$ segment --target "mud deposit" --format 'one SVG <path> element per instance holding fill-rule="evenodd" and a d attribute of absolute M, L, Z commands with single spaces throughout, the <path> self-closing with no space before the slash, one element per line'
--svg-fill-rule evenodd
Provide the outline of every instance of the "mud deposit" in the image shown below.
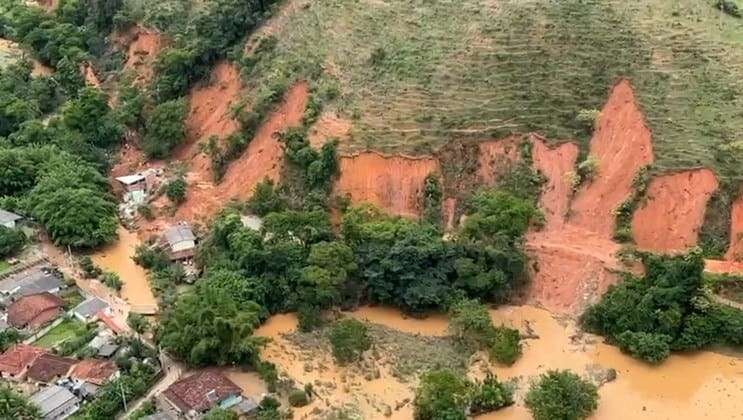
<path fill-rule="evenodd" d="M 153 78 L 153 64 L 159 52 L 163 46 L 162 40 L 159 34 L 154 31 L 137 26 L 131 29 L 121 36 L 121 39 L 127 54 L 127 60 L 124 65 L 124 70 L 136 72 L 135 83 L 139 85 L 144 85 Z"/>
<path fill-rule="evenodd" d="M 366 152 L 355 155 L 340 157 L 340 175 L 334 189 L 334 193 L 341 196 L 348 196 L 353 203 L 369 202 L 391 214 L 412 217 L 417 217 L 420 211 L 420 202 L 425 179 L 429 174 L 437 172 L 439 168 L 438 160 L 431 158 L 415 158 L 397 155 L 387 156 L 374 152 Z"/>
<path fill-rule="evenodd" d="M 575 175 L 575 163 L 578 154 L 575 145 L 566 144 L 553 148 L 547 147 L 541 139 L 533 139 L 533 164 L 547 179 L 540 198 L 540 207 L 545 215 L 545 226 L 541 229 L 534 229 L 527 234 L 526 248 L 533 261 L 530 270 L 531 285 L 527 293 L 527 302 L 539 304 L 552 311 L 560 313 L 576 313 L 602 295 L 611 284 L 617 281 L 616 271 L 627 270 L 617 261 L 616 254 L 621 248 L 612 239 L 615 222 L 614 210 L 631 194 L 632 180 L 639 169 L 653 161 L 650 136 L 628 81 L 622 81 L 614 87 L 598 121 L 598 125 L 590 144 L 590 154 L 598 160 L 597 172 L 574 194 L 571 180 Z"/>
<path fill-rule="evenodd" d="M 149 286 L 146 271 L 135 263 L 132 259 L 136 246 L 140 243 L 136 234 L 120 227 L 118 231 L 119 239 L 113 244 L 108 246 L 91 256 L 94 262 L 104 270 L 118 273 L 124 285 L 119 293 L 123 299 L 130 304 L 133 312 L 149 313 L 156 312 L 157 302 Z"/>
<path fill-rule="evenodd" d="M 697 244 L 699 230 L 704 220 L 705 211 L 708 200 L 718 187 L 718 183 L 712 171 L 705 169 L 701 169 L 654 177 L 650 183 L 644 203 L 635 211 L 632 222 L 633 238 L 639 249 L 657 252 L 676 252 L 685 250 Z"/>
<path fill-rule="evenodd" d="M 530 378 L 551 369 L 571 369 L 597 382 L 609 368 L 617 371 L 617 379 L 601 387 L 599 409 L 591 419 L 696 419 L 735 418 L 743 412 L 743 389 L 740 385 L 743 368 L 736 357 L 707 352 L 671 357 L 660 366 L 653 367 L 625 356 L 615 348 L 602 344 L 599 337 L 580 333 L 571 320 L 557 320 L 547 311 L 529 306 L 512 306 L 490 311 L 495 324 L 505 324 L 535 334 L 540 338 L 525 340 L 522 357 L 511 367 L 491 366 L 485 355 L 477 353 L 468 358 L 469 374 L 472 378 L 482 377 L 484 370 L 490 369 L 502 380 L 515 380 L 518 385 L 516 406 L 477 419 L 531 419 L 522 402 Z M 368 419 L 383 418 L 388 406 L 393 419 L 412 419 L 412 408 L 409 402 L 414 398 L 415 377 L 396 376 L 393 372 L 396 360 L 390 359 L 388 349 L 397 346 L 418 347 L 420 363 L 424 364 L 431 359 L 431 345 L 438 346 L 440 354 L 445 354 L 447 321 L 440 316 L 423 320 L 403 318 L 399 312 L 387 308 L 365 307 L 349 315 L 374 324 L 373 331 L 387 331 L 383 341 L 368 353 L 360 364 L 343 367 L 336 367 L 321 337 L 317 342 L 296 340 L 296 318 L 292 315 L 273 316 L 256 334 L 274 339 L 263 351 L 264 356 L 300 385 L 311 381 L 320 394 L 309 406 L 296 410 L 296 418 L 319 418 L 332 407 L 347 407 Z"/>
<path fill-rule="evenodd" d="M 519 155 L 520 135 L 499 140 L 483 142 L 479 144 L 478 169 L 478 176 L 481 183 L 485 185 L 493 185 L 501 174 L 514 162 L 518 160 Z"/>
<path fill-rule="evenodd" d="M 348 140 L 352 126 L 350 121 L 330 112 L 324 112 L 309 130 L 308 138 L 312 147 L 318 149 L 328 141 L 335 139 L 342 145 Z"/>

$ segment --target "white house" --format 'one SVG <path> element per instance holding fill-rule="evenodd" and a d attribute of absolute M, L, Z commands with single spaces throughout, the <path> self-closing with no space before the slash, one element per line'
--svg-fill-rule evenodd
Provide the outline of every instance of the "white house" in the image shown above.
<path fill-rule="evenodd" d="M 196 247 L 196 238 L 188 224 L 181 222 L 176 225 L 171 227 L 164 232 L 164 237 L 167 244 L 171 260 L 178 260 L 187 259 L 193 257 Z"/>
<path fill-rule="evenodd" d="M 7 210 L 0 209 L 0 225 L 8 228 L 13 229 L 17 227 L 19 221 L 23 220 L 23 217 L 14 213 L 6 211 Z"/>

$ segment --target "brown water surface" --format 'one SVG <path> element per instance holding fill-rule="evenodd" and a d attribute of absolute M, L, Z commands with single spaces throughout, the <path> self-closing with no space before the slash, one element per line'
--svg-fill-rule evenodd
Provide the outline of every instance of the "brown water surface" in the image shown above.
<path fill-rule="evenodd" d="M 136 247 L 139 243 L 136 233 L 130 232 L 121 226 L 118 230 L 119 240 L 91 256 L 92 260 L 103 269 L 118 273 L 123 283 L 121 297 L 130 304 L 132 312 L 145 313 L 150 313 L 157 308 L 157 302 L 148 283 L 146 271 L 132 260 Z"/>
<path fill-rule="evenodd" d="M 516 406 L 477 418 L 481 420 L 526 419 L 532 418 L 521 402 L 530 378 L 551 369 L 570 369 L 585 376 L 587 370 L 599 366 L 605 369 L 614 368 L 618 379 L 601 387 L 599 408 L 591 419 L 743 419 L 743 362 L 739 357 L 708 352 L 672 356 L 659 366 L 651 366 L 628 357 L 613 347 L 601 343 L 601 338 L 579 332 L 572 320 L 566 318 L 558 320 L 545 310 L 530 306 L 512 306 L 490 311 L 496 325 L 506 324 L 525 332 L 529 329 L 540 338 L 524 340 L 523 356 L 511 367 L 490 366 L 501 380 L 517 379 L 519 386 Z M 295 345 L 280 336 L 296 329 L 297 321 L 293 315 L 276 315 L 258 330 L 256 334 L 274 339 L 263 352 L 265 357 L 277 364 L 278 368 L 300 383 L 318 381 L 336 383 L 336 390 L 297 412 L 300 418 L 314 409 L 344 403 L 355 404 L 364 417 L 370 419 L 383 418 L 377 408 L 382 403 L 393 408 L 407 398 L 413 399 L 415 383 L 402 383 L 382 368 L 381 377 L 370 381 L 354 377 L 351 368 L 336 366 L 328 354 L 320 360 L 305 360 Z M 424 320 L 405 318 L 393 308 L 364 307 L 349 315 L 406 332 L 433 335 L 446 335 L 447 322 L 443 316 L 435 316 Z M 391 414 L 393 419 L 412 419 L 412 406 L 408 404 Z M 482 377 L 482 362 L 471 367 L 470 377 Z M 345 376 L 348 384 L 357 384 L 344 393 L 341 376 Z M 309 372 L 304 369 L 308 363 L 314 366 Z"/>

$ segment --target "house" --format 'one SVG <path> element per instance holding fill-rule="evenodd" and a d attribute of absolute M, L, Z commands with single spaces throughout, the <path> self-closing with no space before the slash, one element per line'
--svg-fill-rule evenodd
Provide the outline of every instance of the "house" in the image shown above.
<path fill-rule="evenodd" d="M 97 314 L 97 318 L 100 324 L 101 323 L 116 335 L 122 334 L 123 330 L 106 312 L 102 311 Z"/>
<path fill-rule="evenodd" d="M 27 379 L 36 383 L 52 383 L 65 377 L 73 365 L 77 364 L 77 360 L 58 356 L 53 354 L 45 354 L 39 356 L 31 365 L 27 372 Z"/>
<path fill-rule="evenodd" d="M 254 231 L 261 231 L 263 224 L 263 220 L 259 216 L 253 215 L 242 215 L 240 218 L 243 225 L 244 226 Z"/>
<path fill-rule="evenodd" d="M 226 400 L 240 396 L 242 391 L 239 387 L 222 374 L 215 370 L 205 370 L 176 382 L 162 393 L 163 398 L 180 413 L 187 418 L 194 419 Z"/>
<path fill-rule="evenodd" d="M 130 175 L 114 178 L 124 187 L 124 193 L 122 197 L 122 201 L 134 204 L 141 204 L 147 201 L 147 197 L 155 188 L 157 183 L 156 178 L 158 174 L 155 169 L 149 169 L 142 172 Z"/>
<path fill-rule="evenodd" d="M 79 400 L 70 391 L 63 387 L 56 385 L 52 385 L 41 390 L 30 397 L 30 401 L 40 408 L 41 417 L 45 420 L 55 420 L 64 419 L 68 417 L 79 409 Z"/>
<path fill-rule="evenodd" d="M 75 317 L 84 322 L 97 321 L 99 312 L 109 310 L 109 306 L 107 303 L 96 297 L 89 297 L 74 308 L 72 312 Z"/>
<path fill-rule="evenodd" d="M 59 297 L 47 292 L 45 292 L 22 297 L 10 305 L 7 310 L 8 314 L 8 324 L 18 329 L 30 328 L 35 329 L 44 325 L 52 321 L 62 315 L 64 302 Z"/>
<path fill-rule="evenodd" d="M 89 348 L 96 350 L 96 355 L 100 357 L 106 358 L 110 358 L 120 347 L 114 340 L 113 333 L 107 330 L 104 330 L 95 337 L 91 341 L 88 345 Z"/>
<path fill-rule="evenodd" d="M 68 375 L 71 378 L 79 382 L 85 382 L 99 387 L 109 380 L 115 377 L 118 371 L 113 362 L 104 360 L 88 359 L 81 361 L 72 367 Z"/>
<path fill-rule="evenodd" d="M 41 355 L 46 353 L 45 349 L 24 344 L 17 344 L 10 348 L 0 356 L 0 377 L 13 380 L 20 380 L 24 379 L 29 368 Z"/>
<path fill-rule="evenodd" d="M 4 227 L 12 229 L 16 228 L 19 223 L 23 218 L 22 216 L 7 211 L 0 208 L 0 226 L 4 226 Z"/>
<path fill-rule="evenodd" d="M 171 227 L 164 232 L 164 237 L 171 260 L 175 261 L 192 258 L 194 255 L 196 247 L 196 238 L 188 224 L 181 222 L 176 225 Z"/>
<path fill-rule="evenodd" d="M 43 292 L 58 293 L 64 286 L 62 275 L 56 270 L 44 265 L 38 265 L 28 269 L 14 274 L 0 281 L 0 296 L 6 301 L 16 298 L 29 295 Z"/>

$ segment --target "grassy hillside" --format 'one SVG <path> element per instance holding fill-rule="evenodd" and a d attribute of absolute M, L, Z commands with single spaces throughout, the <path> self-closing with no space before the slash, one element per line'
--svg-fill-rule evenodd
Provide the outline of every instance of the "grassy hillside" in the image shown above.
<path fill-rule="evenodd" d="M 742 129 L 743 21 L 718 12 L 710 1 L 682 0 L 601 1 L 595 0 L 536 1 L 442 0 L 327 0 L 319 3 L 290 0 L 284 7 L 285 19 L 279 19 L 270 31 L 277 45 L 269 52 L 260 55 L 247 80 L 257 90 L 283 79 L 304 78 L 333 81 L 340 89 L 339 110 L 354 122 L 353 139 L 347 148 L 425 153 L 435 150 L 453 138 L 487 138 L 513 131 L 538 131 L 554 139 L 587 139 L 586 124 L 577 118 L 580 111 L 600 108 L 612 83 L 619 77 L 631 78 L 653 131 L 659 169 L 708 165 L 727 175 L 737 175 L 741 170 L 727 166 Z"/>

